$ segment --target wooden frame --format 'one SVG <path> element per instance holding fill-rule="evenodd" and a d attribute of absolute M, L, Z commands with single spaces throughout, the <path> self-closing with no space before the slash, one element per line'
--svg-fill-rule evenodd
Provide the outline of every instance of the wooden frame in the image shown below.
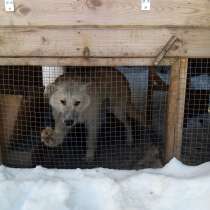
<path fill-rule="evenodd" d="M 186 87 L 187 65 L 187 58 L 164 58 L 161 62 L 162 65 L 172 65 L 170 80 L 170 84 L 168 92 L 168 101 L 166 123 L 166 135 L 165 158 L 166 162 L 175 156 L 180 159 L 182 139 L 182 127 L 184 116 L 184 108 Z M 126 59 L 114 58 L 107 61 L 106 59 L 92 58 L 87 59 L 83 58 L 78 59 L 78 60 L 66 58 L 67 59 L 59 60 L 62 58 L 58 58 L 53 61 L 52 58 L 44 58 L 37 60 L 39 58 L 7 58 L 7 60 L 4 60 L 4 65 L 20 65 L 49 65 L 49 63 L 52 65 L 86 65 L 98 65 L 99 63 L 105 65 L 133 65 L 146 65 L 144 64 L 151 65 L 150 71 L 154 71 L 154 67 L 151 66 L 154 62 L 154 58 L 134 59 L 130 58 Z M 114 59 L 115 63 L 112 62 Z M 135 63 L 133 62 L 135 59 Z"/>
<path fill-rule="evenodd" d="M 4 12 L 4 1 L 0 1 L 0 65 L 31 65 L 54 66 L 72 65 L 89 66 L 114 66 L 118 65 L 131 66 L 136 66 L 140 65 L 153 66 L 164 47 L 171 37 L 175 37 L 176 41 L 167 53 L 159 65 L 172 65 L 171 80 L 168 96 L 168 104 L 166 132 L 166 139 L 167 137 L 165 160 L 167 161 L 175 154 L 177 158 L 180 158 L 180 152 L 182 125 L 183 119 L 185 91 L 186 85 L 187 57 L 201 57 L 210 58 L 210 0 L 204 0 L 200 1 L 196 0 L 182 1 L 184 0 L 156 0 L 152 2 L 150 11 L 141 11 L 141 6 L 139 0 L 53 0 L 39 0 L 33 1 L 15 0 L 15 12 Z"/>

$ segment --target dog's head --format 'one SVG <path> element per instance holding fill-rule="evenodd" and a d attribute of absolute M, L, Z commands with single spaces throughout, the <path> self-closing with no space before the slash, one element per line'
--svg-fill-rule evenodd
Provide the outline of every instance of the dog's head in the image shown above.
<path fill-rule="evenodd" d="M 59 115 L 60 119 L 66 126 L 71 127 L 75 125 L 76 123 L 81 122 L 82 116 L 82 115 L 87 109 L 90 105 L 91 101 L 90 99 L 90 95 L 88 93 L 90 84 L 88 83 L 83 83 L 71 81 L 64 81 L 57 83 L 53 83 L 47 86 L 45 90 L 45 95 L 49 98 L 49 102 L 53 110 L 53 112 L 55 112 Z"/>

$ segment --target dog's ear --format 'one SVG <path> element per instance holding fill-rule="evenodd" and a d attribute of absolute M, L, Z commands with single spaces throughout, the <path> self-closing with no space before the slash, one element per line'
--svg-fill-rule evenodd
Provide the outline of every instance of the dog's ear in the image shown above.
<path fill-rule="evenodd" d="M 45 87 L 44 94 L 46 97 L 50 98 L 53 93 L 57 90 L 55 83 L 51 83 L 49 84 Z"/>
<path fill-rule="evenodd" d="M 83 84 L 80 88 L 81 91 L 84 91 L 89 92 L 92 86 L 92 83 L 90 82 Z"/>

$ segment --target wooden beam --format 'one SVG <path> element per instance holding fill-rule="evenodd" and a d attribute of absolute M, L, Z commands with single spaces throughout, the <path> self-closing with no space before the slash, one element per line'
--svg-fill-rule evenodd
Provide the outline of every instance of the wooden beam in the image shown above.
<path fill-rule="evenodd" d="M 165 162 L 167 163 L 174 155 L 174 148 L 175 134 L 175 130 L 177 119 L 177 105 L 178 93 L 179 77 L 180 59 L 178 59 L 171 68 L 170 77 L 170 81 L 168 93 L 167 104 L 166 124 L 165 149 Z"/>
<path fill-rule="evenodd" d="M 156 57 L 160 51 L 165 45 L 173 33 L 180 41 L 176 43 L 171 50 L 167 53 L 166 57 L 186 56 L 187 57 L 210 57 L 210 29 L 191 29 L 187 30 L 177 29 L 162 29 L 156 28 L 148 29 L 144 28 L 140 29 L 131 29 L 127 30 L 123 29 L 109 29 L 105 30 L 85 29 L 80 30 L 72 29 L 40 28 L 0 28 L 0 58 L 9 57 L 62 57 L 66 58 L 71 57 L 75 58 L 78 57 L 87 59 L 96 57 L 103 58 L 135 58 Z M 88 47 L 88 57 L 85 53 Z"/>
<path fill-rule="evenodd" d="M 180 62 L 179 75 L 179 79 L 178 98 L 178 102 L 177 100 L 178 105 L 177 118 L 175 137 L 174 150 L 174 154 L 176 158 L 180 160 L 181 158 L 182 139 L 183 133 L 184 112 L 185 110 L 185 97 L 186 93 L 187 77 L 188 63 L 188 59 L 186 58 L 181 58 Z"/>
<path fill-rule="evenodd" d="M 175 156 L 176 156 L 179 160 L 181 155 L 182 135 L 182 131 L 184 116 L 185 93 L 186 91 L 187 69 L 188 60 L 185 58 L 180 58 L 172 65 L 170 77 L 170 82 L 168 94 L 167 114 L 166 121 L 166 133 L 165 156 L 165 162 L 168 162 L 171 158 Z"/>
<path fill-rule="evenodd" d="M 74 58 L 68 57 L 64 58 L 60 57 L 11 57 L 0 57 L 0 65 L 8 66 L 13 65 L 30 65 L 51 66 L 67 66 L 65 65 L 74 66 L 149 66 L 153 64 L 154 58 L 88 58 L 90 59 L 82 58 Z M 161 63 L 160 65 L 172 65 L 176 59 L 177 58 L 164 58 Z"/>
<path fill-rule="evenodd" d="M 105 26 L 143 26 L 187 26 L 210 27 L 210 4 L 209 0 L 189 0 L 185 1 L 181 0 L 156 0 L 151 2 L 151 11 L 141 11 L 141 5 L 140 0 L 70 0 L 39 0 L 33 1 L 15 0 L 15 13 L 9 13 L 4 11 L 4 0 L 0 1 L 0 18 L 1 16 L 0 26 L 56 26 L 89 26 L 91 25 L 96 27 Z"/>

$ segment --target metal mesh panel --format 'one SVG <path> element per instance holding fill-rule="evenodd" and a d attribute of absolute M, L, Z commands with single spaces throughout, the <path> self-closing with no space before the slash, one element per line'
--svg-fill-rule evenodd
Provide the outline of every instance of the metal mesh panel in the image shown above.
<path fill-rule="evenodd" d="M 185 112 L 183 134 L 182 155 L 182 159 L 185 163 L 194 165 L 205 162 L 210 160 L 210 59 L 189 59 L 188 67 L 187 84 L 187 88 L 185 104 Z"/>
<path fill-rule="evenodd" d="M 161 167 L 165 129 L 165 116 L 166 110 L 169 67 L 160 67 L 150 70 L 146 67 L 51 67 L 29 66 L 0 66 L 0 85 L 0 123 L 2 128 L 0 133 L 3 164 L 14 167 L 32 167 L 39 165 L 51 168 L 82 168 L 101 167 L 127 169 L 136 169 L 146 167 Z M 94 148 L 94 136 L 96 136 Z"/>

